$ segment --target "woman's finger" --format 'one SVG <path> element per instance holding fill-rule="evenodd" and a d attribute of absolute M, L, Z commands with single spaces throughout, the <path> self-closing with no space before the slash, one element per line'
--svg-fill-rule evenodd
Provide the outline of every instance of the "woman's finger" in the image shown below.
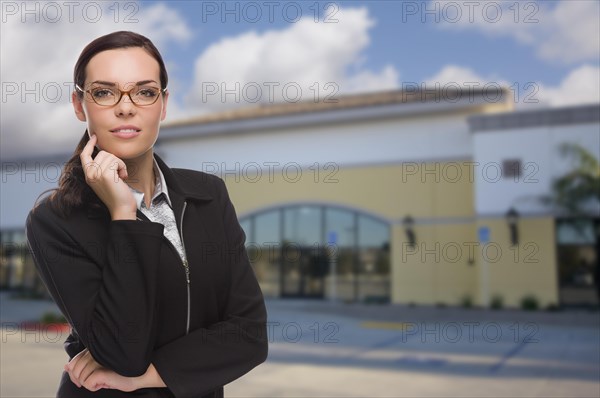
<path fill-rule="evenodd" d="M 78 378 L 79 382 L 83 384 L 100 366 L 99 364 L 93 360 L 89 361 L 86 365 L 81 371 Z"/>
<path fill-rule="evenodd" d="M 96 155 L 95 159 L 92 159 L 92 155 L 94 148 L 94 146 L 97 140 L 96 135 L 93 135 L 84 148 L 80 154 L 80 158 L 86 181 L 92 181 L 98 178 L 102 175 L 102 170 L 99 166 L 99 162 L 103 159 L 104 156 L 103 153 L 105 151 L 101 151 Z"/>
<path fill-rule="evenodd" d="M 78 378 L 79 382 L 83 384 L 89 377 L 97 368 L 97 367 L 92 364 L 88 363 L 81 371 L 79 374 Z"/>
<path fill-rule="evenodd" d="M 85 353 L 85 351 L 88 349 L 84 349 L 84 350 L 77 354 L 68 362 L 66 366 L 68 367 L 69 371 L 71 371 L 79 360 Z"/>
<path fill-rule="evenodd" d="M 73 374 L 71 370 L 68 366 L 68 363 L 64 368 L 67 372 L 72 383 L 78 386 L 78 387 L 82 387 L 81 386 L 78 381 Z"/>
<path fill-rule="evenodd" d="M 127 179 L 128 176 L 127 167 L 124 161 L 119 158 L 115 157 L 116 161 L 116 165 L 113 167 L 116 167 L 118 176 L 122 179 Z"/>
<path fill-rule="evenodd" d="M 86 380 L 82 385 L 90 391 L 96 391 L 103 388 L 107 385 L 107 373 L 101 370 L 93 372 Z"/>
<path fill-rule="evenodd" d="M 125 162 L 116 156 L 112 154 L 101 150 L 94 161 L 95 166 L 101 174 L 112 171 L 111 175 L 115 177 L 113 180 L 115 182 L 119 182 L 117 176 L 123 179 L 127 178 L 127 168 Z"/>
<path fill-rule="evenodd" d="M 97 139 L 96 135 L 94 133 L 84 147 L 81 153 L 80 152 L 80 157 L 81 163 L 85 171 L 85 166 L 90 163 L 93 162 L 92 155 Z"/>
<path fill-rule="evenodd" d="M 76 379 L 77 379 L 80 385 L 83 381 L 81 376 L 84 371 L 90 364 L 93 360 L 88 350 L 78 361 L 73 368 L 71 372 Z"/>

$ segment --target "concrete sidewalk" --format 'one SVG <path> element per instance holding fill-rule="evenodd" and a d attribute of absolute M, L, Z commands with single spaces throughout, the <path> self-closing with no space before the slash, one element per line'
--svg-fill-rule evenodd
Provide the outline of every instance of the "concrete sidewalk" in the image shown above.
<path fill-rule="evenodd" d="M 226 387 L 226 395 L 244 397 L 326 396 L 347 397 L 353 396 L 386 397 L 416 396 L 441 397 L 596 397 L 600 396 L 600 337 L 597 312 L 573 311 L 552 313 L 540 312 L 464 310 L 455 308 L 410 307 L 389 305 L 353 305 L 313 301 L 268 300 L 270 351 L 268 361 Z M 62 367 L 68 358 L 61 345 L 66 336 L 49 331 L 27 332 L 13 330 L 7 322 L 19 321 L 19 314 L 27 320 L 48 309 L 40 303 L 12 303 L 10 299 L 0 304 L 0 317 L 3 321 L 0 372 L 0 397 L 54 397 Z"/>

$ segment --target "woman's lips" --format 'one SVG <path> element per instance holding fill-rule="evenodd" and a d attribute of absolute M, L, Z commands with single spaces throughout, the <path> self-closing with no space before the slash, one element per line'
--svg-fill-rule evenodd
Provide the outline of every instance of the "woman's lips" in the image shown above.
<path fill-rule="evenodd" d="M 141 130 L 130 128 L 124 128 L 120 129 L 116 129 L 110 131 L 115 136 L 116 136 L 120 138 L 133 138 L 137 136 L 141 133 Z"/>

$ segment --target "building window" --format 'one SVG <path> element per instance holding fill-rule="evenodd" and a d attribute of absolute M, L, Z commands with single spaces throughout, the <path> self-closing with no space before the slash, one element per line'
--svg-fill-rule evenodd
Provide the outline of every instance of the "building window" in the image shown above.
<path fill-rule="evenodd" d="M 244 217 L 239 221 L 246 234 L 246 245 L 249 257 L 265 296 L 276 297 L 302 297 L 325 298 L 348 301 L 389 300 L 390 272 L 390 262 L 389 249 L 390 229 L 388 224 L 361 212 L 332 206 L 310 205 L 295 205 L 272 209 Z"/>
<path fill-rule="evenodd" d="M 521 176 L 522 172 L 522 165 L 520 159 L 507 159 L 502 161 L 502 174 L 505 179 L 511 179 L 509 178 L 517 179 Z"/>
<path fill-rule="evenodd" d="M 18 291 L 32 296 L 49 297 L 43 284 L 37 273 L 32 257 L 27 245 L 24 230 L 5 230 L 0 233 L 0 289 Z"/>

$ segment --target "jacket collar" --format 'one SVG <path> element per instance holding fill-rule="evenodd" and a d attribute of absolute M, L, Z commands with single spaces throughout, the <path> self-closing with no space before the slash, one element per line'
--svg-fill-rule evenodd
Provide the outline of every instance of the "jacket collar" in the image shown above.
<path fill-rule="evenodd" d="M 162 171 L 158 165 L 155 157 L 153 160 L 153 166 L 155 177 L 155 190 L 151 198 L 150 202 L 152 202 L 158 197 L 163 194 L 169 206 L 173 206 L 172 205 L 169 194 L 167 185 Z M 145 196 L 144 192 L 139 191 L 130 186 L 130 189 L 136 201 L 137 209 L 141 209 L 142 203 Z"/>
<path fill-rule="evenodd" d="M 180 194 L 185 198 L 208 201 L 212 200 L 213 196 L 207 191 L 205 182 L 204 184 L 195 182 L 186 184 L 185 180 L 174 172 L 171 168 L 167 166 L 161 158 L 155 153 L 154 156 L 158 165 L 164 176 L 169 192 L 174 191 Z M 207 181 L 204 177 L 201 181 Z"/>

